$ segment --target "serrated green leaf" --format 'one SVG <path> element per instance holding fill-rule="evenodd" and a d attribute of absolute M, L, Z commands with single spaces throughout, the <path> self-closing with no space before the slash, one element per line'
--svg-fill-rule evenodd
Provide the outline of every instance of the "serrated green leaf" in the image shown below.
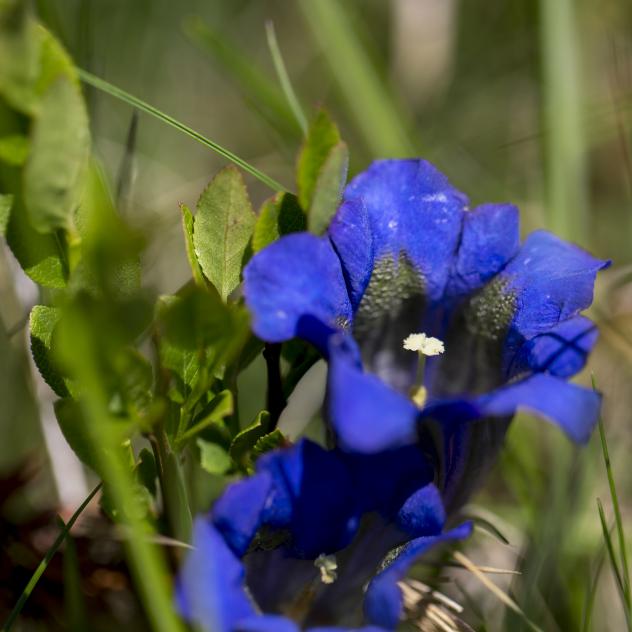
<path fill-rule="evenodd" d="M 264 410 L 259 412 L 254 422 L 235 436 L 230 446 L 229 453 L 233 460 L 239 465 L 247 469 L 250 464 L 250 454 L 258 440 L 265 436 L 269 431 L 270 417 L 269 412 Z"/>
<path fill-rule="evenodd" d="M 232 394 L 230 390 L 224 390 L 217 395 L 205 406 L 201 412 L 197 414 L 191 425 L 181 436 L 176 438 L 176 446 L 178 449 L 187 441 L 209 426 L 220 422 L 227 417 L 233 414 L 234 410 L 234 402 Z"/>
<path fill-rule="evenodd" d="M 38 76 L 40 56 L 39 51 L 40 43 L 30 7 L 31 3 L 20 0 L 4 0 L 0 5 L 0 94 L 16 109 L 23 112 L 29 113 L 33 110 L 35 99 L 34 85 Z"/>
<path fill-rule="evenodd" d="M 0 194 L 0 236 L 5 236 L 6 234 L 11 210 L 13 203 L 13 195 L 7 194 Z"/>
<path fill-rule="evenodd" d="M 325 232 L 340 203 L 347 176 L 349 159 L 348 149 L 346 143 L 340 142 L 331 149 L 320 170 L 313 193 L 312 199 L 308 214 L 308 225 L 310 232 L 319 235 Z"/>
<path fill-rule="evenodd" d="M 220 446 L 214 443 L 209 442 L 199 438 L 196 442 L 200 451 L 200 466 L 206 471 L 212 474 L 221 475 L 227 472 L 231 465 L 231 459 L 227 452 Z"/>
<path fill-rule="evenodd" d="M 14 134 L 0 138 L 0 160 L 6 164 L 18 167 L 24 165 L 27 159 L 29 151 L 29 141 L 26 136 L 18 134 Z"/>
<path fill-rule="evenodd" d="M 253 463 L 261 455 L 277 448 L 282 447 L 285 443 L 285 438 L 279 429 L 275 429 L 275 430 L 258 439 L 252 450 L 252 455 Z"/>
<path fill-rule="evenodd" d="M 241 173 L 234 166 L 228 166 L 218 173 L 202 194 L 197 202 L 193 236 L 197 259 L 205 275 L 218 291 L 224 301 L 239 284 L 243 260 L 251 237 L 256 219 Z"/>
<path fill-rule="evenodd" d="M 278 193 L 265 201 L 260 209 L 254 229 L 252 240 L 253 252 L 258 252 L 285 234 L 306 230 L 306 217 L 295 195 L 288 193 Z"/>
<path fill-rule="evenodd" d="M 90 144 L 87 114 L 80 89 L 67 78 L 62 76 L 49 87 L 42 99 L 41 111 L 33 126 L 31 141 L 31 150 L 24 172 L 24 199 L 31 223 L 36 230 L 44 233 L 60 229 L 71 229 L 74 210 L 78 206 L 84 183 Z"/>
<path fill-rule="evenodd" d="M 54 307 L 36 305 L 31 311 L 29 319 L 30 327 L 31 350 L 35 364 L 44 380 L 59 397 L 69 397 L 68 388 L 62 375 L 53 358 L 52 345 L 53 333 L 61 315 L 60 310 Z"/>
<path fill-rule="evenodd" d="M 297 176 L 298 198 L 302 208 L 306 211 L 310 208 L 320 172 L 331 151 L 341 140 L 338 129 L 326 111 L 321 109 L 317 113 L 310 125 L 307 136 L 300 152 L 297 163 Z"/>
<path fill-rule="evenodd" d="M 192 213 L 186 205 L 182 204 L 180 206 L 182 217 L 183 230 L 185 239 L 185 246 L 187 257 L 192 273 L 193 278 L 196 284 L 201 287 L 206 287 L 204 276 L 196 255 L 193 235 L 194 233 L 194 218 Z"/>
<path fill-rule="evenodd" d="M 45 287 L 56 288 L 62 288 L 66 286 L 67 278 L 66 249 L 64 243 L 54 234 L 42 234 L 34 230 L 29 223 L 24 207 L 19 198 L 14 198 L 14 204 L 10 215 L 6 232 L 6 237 L 8 245 L 24 271 L 33 281 Z"/>

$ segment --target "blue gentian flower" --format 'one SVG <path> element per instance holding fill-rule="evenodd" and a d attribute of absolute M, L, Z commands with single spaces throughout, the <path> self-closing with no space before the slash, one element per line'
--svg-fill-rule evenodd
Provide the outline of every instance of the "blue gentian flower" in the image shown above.
<path fill-rule="evenodd" d="M 467 197 L 452 186 L 444 175 L 424 160 L 383 160 L 374 163 L 347 186 L 340 206 L 325 236 L 302 233 L 288 234 L 253 257 L 244 271 L 244 297 L 253 317 L 253 330 L 264 341 L 279 342 L 298 337 L 314 344 L 329 361 L 326 414 L 341 450 L 370 454 L 416 442 L 421 434 L 423 447 L 435 460 L 438 480 L 449 509 L 460 505 L 494 458 L 516 409 L 523 408 L 558 425 L 574 442 L 587 442 L 598 415 L 600 395 L 566 381 L 582 368 L 598 334 L 593 323 L 579 313 L 591 304 L 596 273 L 609 264 L 545 231 L 535 231 L 520 245 L 517 207 L 510 204 L 486 204 L 470 209 Z M 415 384 L 418 356 L 402 347 L 405 337 L 419 332 L 444 342 L 445 353 L 426 360 L 422 384 Z M 411 394 L 415 386 L 425 394 L 423 406 Z"/>
<path fill-rule="evenodd" d="M 193 546 L 183 566 L 177 585 L 178 608 L 185 618 L 206 632 L 275 632 L 363 630 L 368 632 L 393 631 L 406 611 L 400 583 L 413 563 L 430 547 L 445 541 L 466 538 L 472 530 L 468 522 L 444 532 L 445 514 L 437 488 L 431 482 L 434 473 L 415 444 L 374 455 L 349 454 L 338 449 L 328 451 L 306 439 L 292 447 L 261 456 L 254 475 L 229 486 L 208 517 L 195 520 Z"/>

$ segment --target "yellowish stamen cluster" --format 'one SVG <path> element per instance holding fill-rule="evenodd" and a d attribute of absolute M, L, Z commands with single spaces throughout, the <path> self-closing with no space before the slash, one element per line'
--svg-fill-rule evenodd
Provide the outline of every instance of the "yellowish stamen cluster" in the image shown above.
<path fill-rule="evenodd" d="M 417 352 L 419 356 L 419 362 L 417 372 L 417 378 L 414 385 L 410 391 L 410 397 L 417 407 L 421 409 L 425 405 L 427 397 L 427 391 L 423 384 L 425 364 L 425 357 L 434 356 L 444 353 L 445 349 L 442 341 L 436 338 L 428 336 L 424 333 L 412 333 L 403 342 L 404 349 Z"/>
<path fill-rule="evenodd" d="M 320 570 L 321 580 L 324 584 L 332 584 L 337 578 L 337 569 L 338 567 L 335 555 L 330 555 L 320 554 L 313 563 Z"/>

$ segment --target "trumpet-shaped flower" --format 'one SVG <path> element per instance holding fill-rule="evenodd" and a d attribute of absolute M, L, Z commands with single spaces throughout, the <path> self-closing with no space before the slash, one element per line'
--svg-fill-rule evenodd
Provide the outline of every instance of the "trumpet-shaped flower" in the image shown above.
<path fill-rule="evenodd" d="M 525 409 L 558 425 L 574 442 L 587 442 L 597 417 L 600 399 L 595 392 L 567 382 L 583 365 L 597 335 L 595 325 L 579 313 L 591 304 L 596 273 L 609 264 L 545 231 L 535 231 L 520 244 L 517 208 L 509 204 L 486 204 L 470 209 L 467 197 L 453 187 L 437 169 L 424 160 L 386 160 L 376 162 L 351 182 L 325 236 L 297 233 L 283 237 L 253 257 L 244 271 L 244 291 L 256 334 L 266 341 L 279 342 L 298 337 L 314 344 L 328 360 L 327 417 L 341 450 L 368 454 L 415 443 L 422 434 L 424 448 L 434 460 L 443 493 L 450 508 L 459 505 L 491 462 L 517 409 Z M 421 382 L 418 377 L 419 351 L 428 344 L 432 352 L 425 357 Z"/>
<path fill-rule="evenodd" d="M 199 629 L 211 632 L 278 632 L 356 630 L 375 632 L 394 630 L 406 611 L 400 583 L 410 566 L 428 549 L 444 541 L 465 538 L 472 532 L 469 522 L 443 532 L 445 516 L 439 493 L 431 482 L 433 472 L 416 445 L 372 455 L 349 454 L 337 449 L 330 452 L 304 439 L 292 447 L 260 457 L 255 475 L 229 486 L 208 517 L 195 520 L 192 552 L 188 555 L 178 580 L 177 595 L 180 612 Z"/>

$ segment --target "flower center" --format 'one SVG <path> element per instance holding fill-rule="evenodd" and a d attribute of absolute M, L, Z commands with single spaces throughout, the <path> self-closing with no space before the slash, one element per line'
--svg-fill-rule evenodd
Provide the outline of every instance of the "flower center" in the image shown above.
<path fill-rule="evenodd" d="M 417 407 L 421 409 L 425 405 L 427 397 L 427 391 L 423 384 L 424 380 L 425 367 L 426 357 L 435 356 L 444 353 L 445 349 L 442 341 L 434 337 L 428 336 L 424 333 L 413 333 L 403 340 L 403 349 L 418 352 L 418 361 L 417 372 L 415 382 L 409 393 L 410 397 Z"/>

